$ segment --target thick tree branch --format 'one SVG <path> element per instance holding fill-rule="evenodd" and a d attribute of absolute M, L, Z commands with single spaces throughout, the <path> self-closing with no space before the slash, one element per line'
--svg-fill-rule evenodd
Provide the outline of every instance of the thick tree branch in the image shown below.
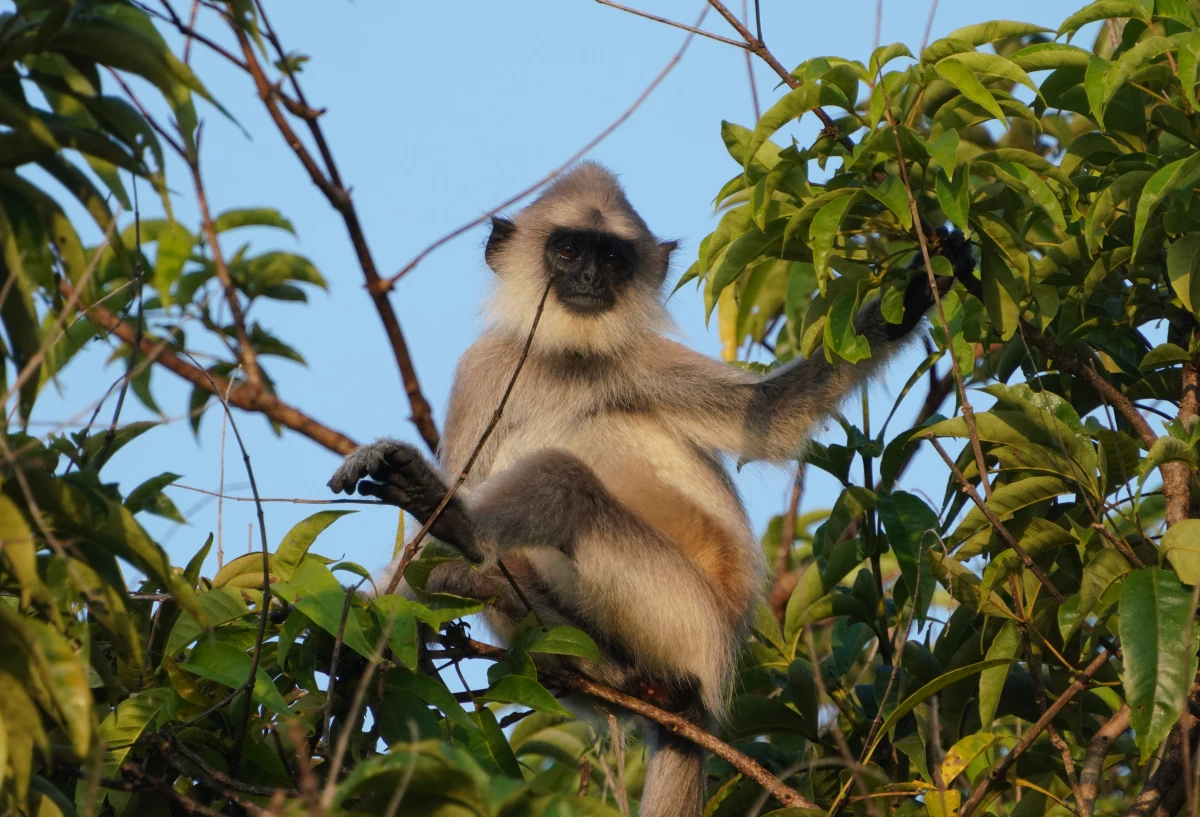
<path fill-rule="evenodd" d="M 1088 745 L 1079 778 L 1079 789 L 1076 807 L 1080 817 L 1092 817 L 1095 801 L 1098 795 L 1100 781 L 1103 779 L 1104 761 L 1113 742 L 1128 729 L 1131 711 L 1127 703 L 1122 705 L 1115 714 L 1097 730 Z"/>
<path fill-rule="evenodd" d="M 285 141 L 299 159 L 312 180 L 342 217 L 364 276 L 369 294 L 382 322 L 398 366 L 411 409 L 411 419 L 429 449 L 436 453 L 439 440 L 430 405 L 421 391 L 407 343 L 381 280 L 356 211 L 348 190 L 342 185 L 323 138 L 319 139 L 330 175 L 326 176 L 302 142 L 279 106 L 277 90 L 268 79 L 249 38 L 240 26 L 231 22 L 231 27 L 241 48 L 247 69 L 254 82 L 260 98 Z M 313 116 L 305 119 L 312 131 L 320 133 L 315 111 Z"/>
<path fill-rule="evenodd" d="M 683 717 L 667 711 L 643 700 L 578 675 L 570 673 L 543 674 L 544 679 L 552 686 L 578 691 L 620 707 L 630 712 L 646 718 L 667 728 L 727 762 L 744 775 L 762 786 L 785 807 L 820 809 L 818 805 L 808 800 L 786 785 L 751 758 Z M 506 650 L 469 639 L 465 650 L 473 656 L 501 661 L 507 654 Z"/>
<path fill-rule="evenodd" d="M 358 444 L 343 434 L 322 424 L 282 401 L 266 390 L 248 383 L 243 383 L 230 390 L 228 382 L 183 359 L 164 344 L 156 343 L 152 338 L 144 337 L 139 341 L 142 354 L 150 356 L 158 364 L 205 391 L 220 397 L 228 392 L 228 404 L 244 410 L 259 413 L 336 453 L 346 455 L 357 449 Z M 115 313 L 101 305 L 83 305 L 83 309 L 91 319 L 127 344 L 133 345 L 137 339 L 135 328 L 122 321 Z M 59 289 L 67 299 L 73 297 L 73 289 L 62 279 Z"/>

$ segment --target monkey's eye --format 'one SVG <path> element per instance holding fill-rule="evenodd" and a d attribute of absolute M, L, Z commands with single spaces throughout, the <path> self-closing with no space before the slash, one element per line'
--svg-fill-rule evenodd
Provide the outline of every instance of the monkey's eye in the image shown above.
<path fill-rule="evenodd" d="M 559 247 L 557 253 L 560 260 L 571 262 L 578 260 L 580 256 L 580 250 L 575 246 L 570 244 L 566 244 Z"/>

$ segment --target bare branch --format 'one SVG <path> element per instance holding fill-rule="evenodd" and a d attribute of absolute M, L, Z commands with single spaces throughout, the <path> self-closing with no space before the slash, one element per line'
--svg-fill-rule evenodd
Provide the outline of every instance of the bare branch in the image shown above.
<path fill-rule="evenodd" d="M 1103 779 L 1104 767 L 1104 760 L 1112 743 L 1129 728 L 1131 710 L 1127 703 L 1123 705 L 1097 730 L 1088 744 L 1079 779 L 1079 789 L 1076 806 L 1080 817 L 1092 817 L 1094 804 L 1098 794 L 1099 782 Z"/>
<path fill-rule="evenodd" d="M 578 691 L 620 707 L 634 714 L 639 715 L 661 725 L 725 761 L 768 791 L 785 807 L 819 809 L 818 805 L 808 800 L 786 785 L 751 758 L 680 715 L 666 711 L 648 702 L 576 674 L 543 674 L 551 685 Z M 508 653 L 501 648 L 469 639 L 464 650 L 473 656 L 501 661 Z"/>
<path fill-rule="evenodd" d="M 342 184 L 315 117 L 304 119 L 318 140 L 327 163 L 329 177 L 321 170 L 279 107 L 276 89 L 268 79 L 249 38 L 239 25 L 231 23 L 231 27 L 240 45 L 247 69 L 254 82 L 260 98 L 282 136 L 333 208 L 341 215 L 353 246 L 369 292 L 384 328 L 398 366 L 411 409 L 411 419 L 429 449 L 436 452 L 439 438 L 429 403 L 421 391 L 407 343 L 395 312 L 387 298 L 388 287 L 383 286 L 355 208 L 348 191 Z M 283 59 L 287 56 L 268 27 L 268 33 Z"/>
<path fill-rule="evenodd" d="M 432 252 L 538 190 L 574 164 L 627 121 L 681 60 L 695 34 L 689 33 L 678 51 L 647 87 L 623 113 L 606 128 L 563 163 L 543 178 L 488 211 L 481 216 L 466 223 L 444 235 L 421 250 L 417 255 L 395 274 L 381 283 L 384 292 L 388 291 Z M 708 10 L 706 6 L 697 21 L 697 27 L 703 20 Z"/>
<path fill-rule="evenodd" d="M 259 413 L 336 453 L 347 455 L 358 448 L 358 444 L 343 434 L 322 424 L 279 399 L 264 389 L 245 383 L 230 391 L 228 380 L 210 374 L 200 367 L 184 360 L 164 344 L 155 344 L 151 338 L 144 337 L 140 344 L 143 354 L 153 354 L 155 362 L 196 386 L 221 398 L 227 391 L 229 404 L 247 411 Z M 89 317 L 125 343 L 134 344 L 136 333 L 134 329 L 105 307 L 96 304 L 82 307 Z M 60 282 L 60 291 L 68 298 L 72 298 L 73 290 L 65 280 Z"/>
<path fill-rule="evenodd" d="M 595 0 L 599 4 L 607 6 L 693 33 L 742 49 L 749 51 L 749 47 L 744 43 L 691 26 L 643 11 L 619 4 L 610 0 Z"/>

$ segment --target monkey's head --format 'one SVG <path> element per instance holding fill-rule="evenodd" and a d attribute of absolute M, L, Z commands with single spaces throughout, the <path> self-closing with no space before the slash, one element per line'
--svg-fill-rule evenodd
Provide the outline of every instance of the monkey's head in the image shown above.
<path fill-rule="evenodd" d="M 612 354 L 648 333 L 661 331 L 669 321 L 660 295 L 675 242 L 659 242 L 630 204 L 615 177 L 602 166 L 587 161 L 558 179 L 536 201 L 510 219 L 494 218 L 485 253 L 486 262 L 498 277 L 489 312 L 495 323 L 523 337 L 529 330 L 535 310 L 548 283 L 552 287 L 534 339 L 534 347 L 549 350 Z"/>

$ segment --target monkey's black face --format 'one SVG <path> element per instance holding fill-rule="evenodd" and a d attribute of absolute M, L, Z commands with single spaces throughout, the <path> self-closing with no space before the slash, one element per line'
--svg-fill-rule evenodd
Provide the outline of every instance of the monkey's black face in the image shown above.
<path fill-rule="evenodd" d="M 582 315 L 603 313 L 615 305 L 621 286 L 633 278 L 637 260 L 633 244 L 612 234 L 589 231 L 556 229 L 546 242 L 545 251 L 547 267 L 556 276 L 554 285 L 556 298 L 571 312 Z"/>

